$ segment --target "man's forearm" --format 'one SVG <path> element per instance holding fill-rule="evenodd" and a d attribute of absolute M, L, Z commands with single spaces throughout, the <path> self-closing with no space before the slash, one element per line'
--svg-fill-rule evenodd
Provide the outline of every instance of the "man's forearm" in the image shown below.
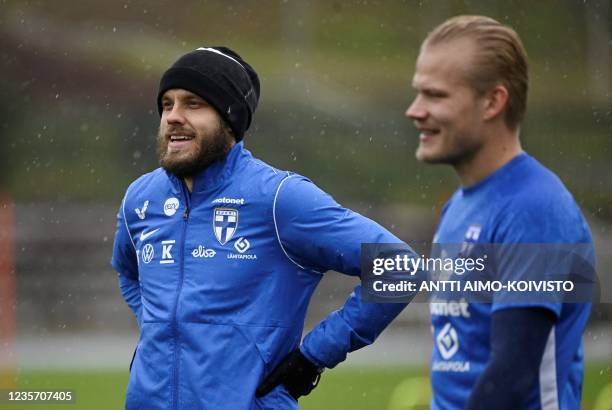
<path fill-rule="evenodd" d="M 361 302 L 361 286 L 357 286 L 341 309 L 333 312 L 313 329 L 304 339 L 301 349 L 302 353 L 311 361 L 320 367 L 332 368 L 345 359 L 348 353 L 373 343 L 380 334 L 388 325 L 404 308 L 407 304 L 397 303 L 390 304 L 366 303 Z"/>
<path fill-rule="evenodd" d="M 484 371 L 480 376 L 471 394 L 468 404 L 467 409 L 471 410 L 496 408 L 502 410 L 511 410 L 519 408 L 526 398 L 536 379 L 547 341 L 556 318 L 553 312 L 544 308 L 535 307 L 531 308 L 515 308 L 498 311 L 493 314 L 491 325 L 491 345 L 492 351 L 490 359 Z"/>
<path fill-rule="evenodd" d="M 131 278 L 125 275 L 120 273 L 118 276 L 119 284 L 120 289 L 123 297 L 126 303 L 130 308 L 133 312 L 136 318 L 139 325 L 141 324 L 142 306 L 140 287 L 139 281 Z"/>
<path fill-rule="evenodd" d="M 268 393 L 279 384 L 284 384 L 295 399 L 307 394 L 317 385 L 322 368 L 332 368 L 345 359 L 348 353 L 373 343 L 380 334 L 387 326 L 401 311 L 407 305 L 403 304 L 387 304 L 365 303 L 361 302 L 361 287 L 357 286 L 342 308 L 332 313 L 315 327 L 305 338 L 300 349 L 289 354 L 264 380 L 258 388 L 258 396 L 264 395 Z"/>

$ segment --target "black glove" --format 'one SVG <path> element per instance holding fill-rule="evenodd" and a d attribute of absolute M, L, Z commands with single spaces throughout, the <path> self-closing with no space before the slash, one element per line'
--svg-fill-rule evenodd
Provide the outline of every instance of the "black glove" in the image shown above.
<path fill-rule="evenodd" d="M 259 397 L 266 395 L 278 385 L 283 384 L 291 396 L 296 400 L 302 396 L 308 395 L 318 384 L 322 370 L 318 368 L 303 355 L 298 348 L 287 355 L 281 362 L 265 379 L 261 384 L 256 391 L 256 396 Z"/>

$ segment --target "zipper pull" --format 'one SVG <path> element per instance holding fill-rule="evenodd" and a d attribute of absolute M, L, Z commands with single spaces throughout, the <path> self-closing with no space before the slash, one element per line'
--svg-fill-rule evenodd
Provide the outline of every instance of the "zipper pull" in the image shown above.
<path fill-rule="evenodd" d="M 187 220 L 189 216 L 189 209 L 187 206 L 184 211 L 183 217 L 185 221 L 186 220 Z"/>

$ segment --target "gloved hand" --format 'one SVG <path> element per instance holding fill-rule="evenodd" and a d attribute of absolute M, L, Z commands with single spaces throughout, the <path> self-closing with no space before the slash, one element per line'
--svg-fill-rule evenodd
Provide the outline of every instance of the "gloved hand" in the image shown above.
<path fill-rule="evenodd" d="M 283 384 L 291 396 L 296 400 L 300 397 L 309 394 L 318 384 L 322 370 L 318 368 L 304 356 L 298 348 L 287 355 L 281 362 L 265 379 L 261 384 L 256 391 L 256 396 L 259 397 L 266 395 L 278 385 Z"/>

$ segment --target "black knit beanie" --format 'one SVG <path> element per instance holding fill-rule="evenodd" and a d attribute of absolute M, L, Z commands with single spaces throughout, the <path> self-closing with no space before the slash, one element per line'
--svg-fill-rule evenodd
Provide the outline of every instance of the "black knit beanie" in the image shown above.
<path fill-rule="evenodd" d="M 252 117 L 257 105 L 260 93 L 260 84 L 256 71 L 236 53 L 227 47 L 208 47 L 197 49 L 180 57 L 163 75 L 161 79 L 157 100 L 159 114 L 162 114 L 162 96 L 167 90 L 176 88 L 188 90 L 201 97 L 216 109 L 232 129 L 237 141 L 241 140 L 252 121 Z"/>

